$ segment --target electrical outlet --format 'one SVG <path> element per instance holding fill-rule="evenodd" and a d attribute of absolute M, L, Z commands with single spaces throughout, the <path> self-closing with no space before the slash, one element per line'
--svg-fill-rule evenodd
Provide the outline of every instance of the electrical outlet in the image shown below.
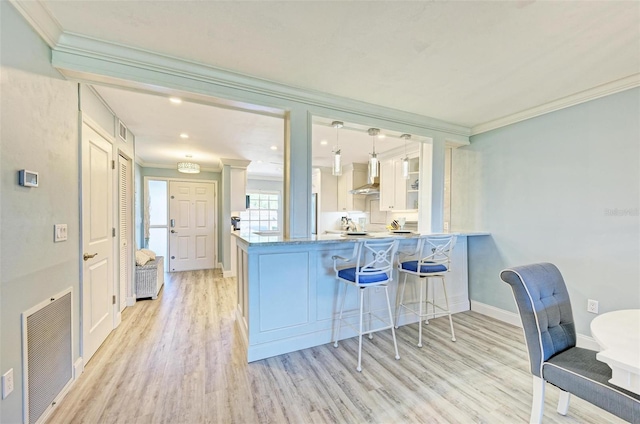
<path fill-rule="evenodd" d="M 13 369 L 9 369 L 6 373 L 2 375 L 2 399 L 5 399 L 14 389 L 14 384 Z"/>
<path fill-rule="evenodd" d="M 587 311 L 591 313 L 598 314 L 598 301 L 596 300 L 588 299 L 587 310 Z"/>
<path fill-rule="evenodd" d="M 54 242 L 58 242 L 65 241 L 68 239 L 67 232 L 67 224 L 55 224 L 54 227 Z"/>

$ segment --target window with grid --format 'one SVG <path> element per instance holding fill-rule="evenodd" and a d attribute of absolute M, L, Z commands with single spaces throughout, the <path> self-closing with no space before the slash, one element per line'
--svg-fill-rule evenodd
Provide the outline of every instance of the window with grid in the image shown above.
<path fill-rule="evenodd" d="M 248 193 L 250 199 L 249 208 L 245 211 L 240 213 L 241 223 L 242 230 L 259 231 L 275 231 L 279 230 L 279 222 L 278 218 L 279 204 L 279 193 L 272 193 L 262 192 L 260 193 Z"/>

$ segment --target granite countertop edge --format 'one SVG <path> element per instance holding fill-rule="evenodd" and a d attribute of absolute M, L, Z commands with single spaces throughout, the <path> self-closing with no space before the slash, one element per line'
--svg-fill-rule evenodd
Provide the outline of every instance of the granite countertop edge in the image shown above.
<path fill-rule="evenodd" d="M 430 233 L 395 234 L 387 232 L 373 232 L 363 236 L 340 234 L 324 234 L 312 236 L 308 238 L 301 238 L 289 239 L 285 238 L 281 235 L 261 235 L 244 232 L 232 232 L 231 234 L 251 246 L 301 245 L 309 244 L 349 243 L 361 240 L 382 239 L 389 238 L 406 239 L 410 239 L 428 235 Z M 462 236 L 481 236 L 490 235 L 489 232 L 470 231 L 460 232 L 450 232 Z M 432 233 L 435 234 L 443 234 L 441 233 Z"/>

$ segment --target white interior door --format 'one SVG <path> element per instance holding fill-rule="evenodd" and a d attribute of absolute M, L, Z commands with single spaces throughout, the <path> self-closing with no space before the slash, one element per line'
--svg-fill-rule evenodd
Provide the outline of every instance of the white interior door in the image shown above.
<path fill-rule="evenodd" d="M 169 268 L 171 272 L 214 268 L 216 263 L 215 244 L 216 237 L 215 230 L 215 187 L 214 183 L 170 181 L 169 188 L 170 205 L 169 210 L 170 220 L 169 251 L 170 249 Z"/>
<path fill-rule="evenodd" d="M 111 143 L 88 125 L 83 122 L 82 131 L 82 206 L 83 260 L 82 291 L 82 356 L 86 364 L 113 329 L 113 294 L 114 286 L 113 237 L 112 233 L 113 223 L 113 195 L 112 160 L 113 148 Z"/>
<path fill-rule="evenodd" d="M 119 203 L 118 207 L 119 213 L 119 289 L 118 302 L 120 311 L 124 310 L 127 304 L 127 293 L 132 293 L 132 253 L 131 249 L 132 243 L 132 232 L 133 228 L 132 224 L 131 185 L 131 161 L 119 154 L 118 159 L 118 171 L 119 191 L 118 195 Z"/>

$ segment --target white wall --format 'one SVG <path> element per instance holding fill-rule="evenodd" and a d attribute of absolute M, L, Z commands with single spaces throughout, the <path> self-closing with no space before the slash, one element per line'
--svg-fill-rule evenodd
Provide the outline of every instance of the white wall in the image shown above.
<path fill-rule="evenodd" d="M 78 153 L 78 85 L 65 80 L 50 65 L 50 50 L 9 3 L 3 0 L 0 4 L 1 35 L 0 108 L 1 125 L 0 170 L 0 250 L 1 324 L 0 371 L 14 370 L 15 391 L 1 402 L 0 423 L 22 423 L 22 404 L 21 313 L 29 308 L 68 287 L 73 287 L 73 312 L 76 324 L 73 330 L 73 354 L 76 359 L 79 354 L 79 262 Z M 40 184 L 39 188 L 26 188 L 17 184 L 17 171 L 23 168 L 39 172 Z M 68 223 L 68 241 L 53 244 L 53 225 L 57 223 Z"/>
<path fill-rule="evenodd" d="M 453 150 L 452 179 L 452 224 L 454 229 L 490 231 L 492 237 L 470 237 L 470 299 L 513 312 L 517 311 L 510 290 L 499 278 L 499 272 L 506 267 L 544 261 L 555 263 L 562 272 L 569 289 L 578 332 L 590 336 L 589 324 L 595 315 L 586 312 L 587 299 L 599 300 L 600 312 L 626 308 L 640 308 L 640 89 L 633 89 L 472 137 L 472 145 Z M 614 209 L 621 211 L 619 215 L 609 214 Z"/>

